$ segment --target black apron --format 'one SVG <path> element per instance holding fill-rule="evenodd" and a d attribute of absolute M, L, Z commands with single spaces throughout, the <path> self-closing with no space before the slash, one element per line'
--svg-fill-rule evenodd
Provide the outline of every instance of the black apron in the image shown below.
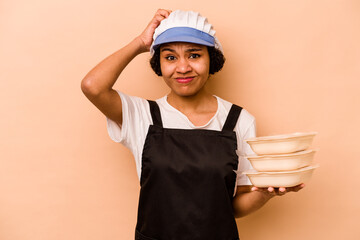
<path fill-rule="evenodd" d="M 236 153 L 237 145 L 236 133 L 233 131 L 241 111 L 241 107 L 233 105 L 228 115 L 222 131 L 199 129 L 177 129 L 163 128 L 160 111 L 156 102 L 149 101 L 153 124 L 149 128 L 145 142 L 142 157 L 142 168 L 140 180 L 141 187 L 140 191 L 137 222 L 135 234 L 135 240 L 235 240 L 239 239 L 237 227 L 233 212 L 232 203 L 236 179 L 236 172 L 238 165 L 238 157 Z"/>

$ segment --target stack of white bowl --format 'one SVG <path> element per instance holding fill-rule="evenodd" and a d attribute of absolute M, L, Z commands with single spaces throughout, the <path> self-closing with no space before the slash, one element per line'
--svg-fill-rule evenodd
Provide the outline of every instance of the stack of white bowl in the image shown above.
<path fill-rule="evenodd" d="M 312 165 L 315 150 L 308 149 L 317 133 L 315 132 L 308 133 L 296 133 L 253 138 L 245 140 L 257 155 L 250 156 L 246 156 L 253 166 L 254 170 L 245 172 L 254 186 L 261 187 L 290 187 L 298 185 L 309 180 L 314 170 L 319 165 Z"/>

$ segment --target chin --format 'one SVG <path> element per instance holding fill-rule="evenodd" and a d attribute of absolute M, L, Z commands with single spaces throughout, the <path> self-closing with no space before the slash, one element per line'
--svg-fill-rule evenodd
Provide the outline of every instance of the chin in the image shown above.
<path fill-rule="evenodd" d="M 180 97 L 185 99 L 188 98 L 189 99 L 197 96 L 196 92 L 195 94 L 187 94 L 177 95 Z"/>
<path fill-rule="evenodd" d="M 177 96 L 184 97 L 192 97 L 198 94 L 200 92 L 198 91 L 190 91 L 186 90 L 188 91 L 174 91 L 174 92 Z"/>

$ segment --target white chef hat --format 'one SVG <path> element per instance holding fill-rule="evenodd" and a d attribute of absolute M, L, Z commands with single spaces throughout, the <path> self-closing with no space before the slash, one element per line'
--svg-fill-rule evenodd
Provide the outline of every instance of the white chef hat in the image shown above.
<path fill-rule="evenodd" d="M 155 30 L 153 37 L 153 42 L 151 46 L 150 51 L 151 57 L 155 51 L 161 44 L 173 42 L 185 42 L 194 43 L 202 45 L 214 47 L 222 52 L 223 52 L 222 47 L 220 43 L 215 35 L 215 31 L 210 23 L 208 23 L 207 18 L 203 17 L 197 12 L 189 11 L 176 10 L 176 11 L 171 12 L 169 16 L 160 22 L 160 24 Z"/>

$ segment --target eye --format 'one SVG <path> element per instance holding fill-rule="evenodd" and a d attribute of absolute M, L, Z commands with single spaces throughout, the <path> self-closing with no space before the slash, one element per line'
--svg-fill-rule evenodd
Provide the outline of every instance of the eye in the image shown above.
<path fill-rule="evenodd" d="M 191 53 L 190 58 L 199 58 L 201 56 L 198 54 L 192 54 Z"/>
<path fill-rule="evenodd" d="M 169 61 L 172 61 L 176 59 L 175 56 L 169 55 L 170 56 L 166 56 L 165 59 Z"/>

